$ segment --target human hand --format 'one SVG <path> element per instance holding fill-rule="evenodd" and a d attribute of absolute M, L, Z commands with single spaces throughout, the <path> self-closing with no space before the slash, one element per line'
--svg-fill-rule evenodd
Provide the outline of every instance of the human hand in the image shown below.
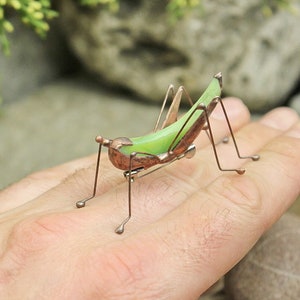
<path fill-rule="evenodd" d="M 262 157 L 258 162 L 238 160 L 231 145 L 218 144 L 217 148 L 223 167 L 245 167 L 246 173 L 242 176 L 232 173 L 222 173 L 217 168 L 209 141 L 203 133 L 196 141 L 197 153 L 191 160 L 183 159 L 159 171 L 136 181 L 133 185 L 132 219 L 126 226 L 123 236 L 115 234 L 114 229 L 127 215 L 127 185 L 120 171 L 114 168 L 103 153 L 101 161 L 100 177 L 97 197 L 84 208 L 76 210 L 75 202 L 90 195 L 93 183 L 95 156 L 85 158 L 34 174 L 13 185 L 0 193 L 1 212 L 0 237 L 0 299 L 184 299 L 195 299 L 232 267 L 248 252 L 257 240 L 283 213 L 292 203 L 300 193 L 300 122 L 296 113 L 286 108 L 277 109 L 269 113 L 258 122 L 249 122 L 249 113 L 239 100 L 230 99 L 225 102 L 241 153 L 247 155 L 257 153 Z M 216 109 L 213 122 L 215 139 L 220 140 L 228 133 L 220 117 L 221 113 Z"/>

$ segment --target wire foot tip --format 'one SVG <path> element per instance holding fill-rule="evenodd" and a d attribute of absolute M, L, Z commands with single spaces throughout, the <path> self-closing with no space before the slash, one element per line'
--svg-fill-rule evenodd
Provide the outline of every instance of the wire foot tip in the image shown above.
<path fill-rule="evenodd" d="M 115 230 L 115 233 L 121 235 L 119 234 L 123 234 L 124 230 L 124 225 L 122 222 L 122 224 L 118 226 Z"/>
<path fill-rule="evenodd" d="M 222 143 L 226 144 L 229 143 L 229 137 L 225 137 L 222 139 Z"/>
<path fill-rule="evenodd" d="M 258 161 L 260 158 L 260 156 L 258 155 L 254 155 L 251 157 L 253 161 Z"/>
<path fill-rule="evenodd" d="M 241 175 L 245 173 L 245 169 L 236 169 L 237 174 Z"/>
<path fill-rule="evenodd" d="M 78 201 L 77 203 L 76 201 L 76 206 L 77 208 L 81 208 L 85 206 L 85 202 L 83 201 Z"/>

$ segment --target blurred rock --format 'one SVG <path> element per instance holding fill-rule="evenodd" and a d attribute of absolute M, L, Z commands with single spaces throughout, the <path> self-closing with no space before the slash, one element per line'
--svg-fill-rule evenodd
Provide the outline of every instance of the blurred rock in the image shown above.
<path fill-rule="evenodd" d="M 297 111 L 300 116 L 300 94 L 296 94 L 298 95 L 293 96 L 291 100 L 289 102 L 289 106 Z"/>
<path fill-rule="evenodd" d="M 3 52 L 0 55 L 0 95 L 6 102 L 20 99 L 29 94 L 41 86 L 48 83 L 57 78 L 68 73 L 75 68 L 76 62 L 74 58 L 69 52 L 65 41 L 57 26 L 57 20 L 51 22 L 51 29 L 46 39 L 44 41 L 34 33 L 31 29 L 20 23 L 19 18 L 15 17 L 10 19 L 15 28 L 14 32 L 7 35 L 10 41 L 11 51 L 11 56 L 4 56 Z"/>
<path fill-rule="evenodd" d="M 173 25 L 169 24 L 166 9 L 166 1 L 120 1 L 120 11 L 114 15 L 100 8 L 87 9 L 76 5 L 73 0 L 60 1 L 61 20 L 71 46 L 74 52 L 83 64 L 100 79 L 125 87 L 146 98 L 159 101 L 170 83 L 185 85 L 192 96 L 197 99 L 215 73 L 222 71 L 224 76 L 224 94 L 241 97 L 252 110 L 267 109 L 283 102 L 294 87 L 299 77 L 300 59 L 300 17 L 282 9 L 274 12 L 273 16 L 265 17 L 262 12 L 262 4 L 261 0 L 247 1 L 203 1 L 203 13 L 195 11 L 182 20 Z M 296 0 L 294 5 L 300 8 L 300 1 Z"/>
<path fill-rule="evenodd" d="M 220 279 L 210 288 L 203 294 L 202 294 L 198 300 L 226 300 L 226 296 L 224 292 L 224 277 L 223 277 Z"/>
<path fill-rule="evenodd" d="M 225 287 L 230 300 L 256 300 L 260 299 L 267 300 L 298 300 L 300 296 L 300 218 L 291 214 L 286 214 L 263 236 L 247 256 L 234 268 L 225 276 Z"/>

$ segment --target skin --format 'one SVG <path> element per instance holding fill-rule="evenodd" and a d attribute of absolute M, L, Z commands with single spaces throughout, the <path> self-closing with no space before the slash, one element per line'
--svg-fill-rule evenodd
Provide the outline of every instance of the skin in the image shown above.
<path fill-rule="evenodd" d="M 0 299 L 176 299 L 195 299 L 232 267 L 247 253 L 258 239 L 284 212 L 293 202 L 300 193 L 300 121 L 296 113 L 288 108 L 280 108 L 270 112 L 256 123 L 249 123 L 249 115 L 244 105 L 236 99 L 229 99 L 225 102 L 242 154 L 260 153 L 262 159 L 257 162 L 237 160 L 230 145 L 218 144 L 223 166 L 244 166 L 247 172 L 242 176 L 231 173 L 222 173 L 217 169 L 207 137 L 203 133 L 196 141 L 198 151 L 193 159 L 179 161 L 134 183 L 133 217 L 122 236 L 114 234 L 114 227 L 126 216 L 127 185 L 120 173 L 103 157 L 102 174 L 97 198 L 88 204 L 86 208 L 78 210 L 74 208 L 74 202 L 90 193 L 94 174 L 94 155 L 31 175 L 0 193 L 1 212 L 0 237 Z M 224 122 L 220 120 L 222 114 L 217 108 L 212 115 L 215 136 L 218 141 L 226 134 Z"/>

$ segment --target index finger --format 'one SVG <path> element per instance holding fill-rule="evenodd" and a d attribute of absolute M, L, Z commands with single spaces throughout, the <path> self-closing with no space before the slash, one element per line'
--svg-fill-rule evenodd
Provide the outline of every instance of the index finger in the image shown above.
<path fill-rule="evenodd" d="M 94 163 L 95 159 L 95 154 L 87 157 L 79 159 L 69 162 L 63 164 L 55 167 L 33 173 L 24 178 L 18 182 L 11 185 L 5 189 L 0 192 L 0 199 L 1 203 L 0 208 L 0 213 L 21 205 L 39 196 L 50 189 L 59 184 L 66 178 L 72 174 L 78 169 L 87 168 Z"/>

